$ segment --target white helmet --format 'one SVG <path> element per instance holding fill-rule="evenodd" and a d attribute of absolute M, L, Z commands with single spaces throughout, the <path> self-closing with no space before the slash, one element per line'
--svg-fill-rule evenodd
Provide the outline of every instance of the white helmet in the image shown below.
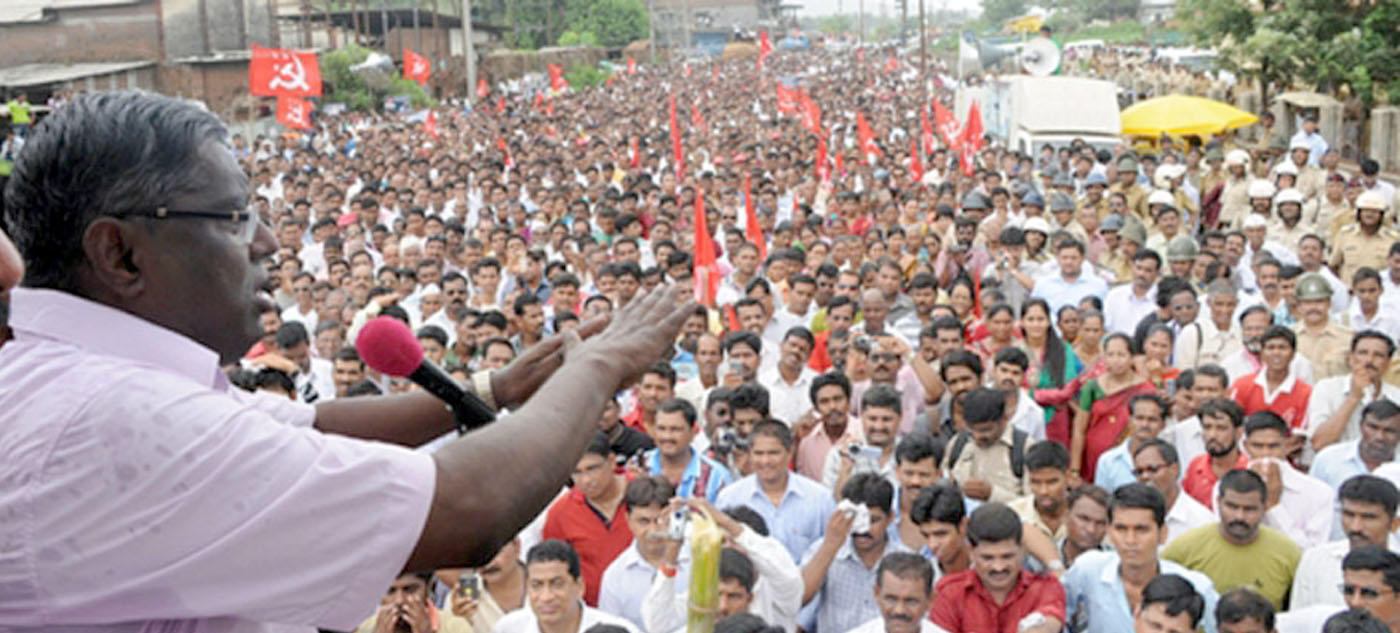
<path fill-rule="evenodd" d="M 1384 211 L 1389 207 L 1383 195 L 1376 191 L 1369 190 L 1360 194 L 1355 201 L 1355 207 L 1358 209 L 1370 209 Z"/>
<path fill-rule="evenodd" d="M 1291 161 L 1284 161 L 1276 165 L 1274 169 L 1276 175 L 1285 174 L 1296 176 L 1299 174 L 1297 166 Z"/>
<path fill-rule="evenodd" d="M 1258 198 L 1267 198 L 1272 199 L 1276 192 L 1275 186 L 1267 180 L 1260 179 L 1256 179 L 1250 182 L 1247 191 L 1247 197 L 1251 199 Z"/>
<path fill-rule="evenodd" d="M 1304 200 L 1304 196 L 1298 189 L 1290 187 L 1278 192 L 1274 200 L 1276 204 L 1292 203 L 1303 204 Z"/>
<path fill-rule="evenodd" d="M 1151 192 L 1147 199 L 1147 204 L 1150 205 L 1158 204 L 1175 205 L 1175 198 L 1170 192 L 1160 189 L 1156 189 Z"/>
<path fill-rule="evenodd" d="M 1247 151 L 1238 149 L 1229 152 L 1225 158 L 1225 164 L 1227 167 L 1236 165 L 1241 166 L 1247 166 L 1250 161 L 1250 157 Z"/>

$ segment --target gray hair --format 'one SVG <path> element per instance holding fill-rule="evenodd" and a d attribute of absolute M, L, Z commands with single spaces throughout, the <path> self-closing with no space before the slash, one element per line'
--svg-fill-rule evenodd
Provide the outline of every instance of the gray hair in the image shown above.
<path fill-rule="evenodd" d="M 202 184 L 189 176 L 199 163 L 197 153 L 207 141 L 226 143 L 227 131 L 219 119 L 198 103 L 149 93 L 130 91 L 85 94 L 77 97 L 35 127 L 13 167 L 4 196 L 4 225 L 25 260 L 27 286 L 77 291 L 74 274 L 84 261 L 82 239 L 86 229 L 96 218 L 158 207 L 175 195 L 198 187 Z"/>

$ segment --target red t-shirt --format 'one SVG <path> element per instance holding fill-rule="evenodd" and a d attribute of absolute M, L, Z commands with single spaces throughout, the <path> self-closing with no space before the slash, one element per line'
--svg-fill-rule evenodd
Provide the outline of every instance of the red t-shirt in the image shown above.
<path fill-rule="evenodd" d="M 930 618 L 933 623 L 951 633 L 1016 633 L 1020 620 L 1033 613 L 1040 613 L 1046 617 L 1056 619 L 1063 623 L 1066 619 L 1065 592 L 1060 582 L 1053 576 L 1022 571 L 1017 583 L 1003 604 L 998 605 L 982 584 L 975 570 L 970 569 L 943 577 L 937 584 L 937 598 L 930 612 Z"/>
<path fill-rule="evenodd" d="M 1306 413 L 1311 392 L 1311 386 L 1295 377 L 1291 389 L 1278 393 L 1271 403 L 1266 401 L 1264 389 L 1256 381 L 1262 370 L 1240 377 L 1230 386 L 1229 397 L 1237 402 L 1244 410 L 1245 415 L 1267 410 L 1278 414 L 1294 430 L 1303 430 L 1306 426 Z"/>
<path fill-rule="evenodd" d="M 548 510 L 543 528 L 543 538 L 548 539 L 559 539 L 568 542 L 576 551 L 580 560 L 581 575 L 585 582 L 585 602 L 590 606 L 596 606 L 602 576 L 608 565 L 632 543 L 632 534 L 626 520 L 626 504 L 620 502 L 612 518 L 605 518 L 588 502 L 580 491 L 574 490 L 555 501 Z"/>
<path fill-rule="evenodd" d="M 1209 509 L 1213 509 L 1212 491 L 1218 480 L 1210 464 L 1211 455 L 1207 453 L 1198 456 L 1190 462 L 1182 481 L 1182 489 Z M 1238 455 L 1236 462 L 1232 469 L 1245 469 L 1248 465 L 1248 460 L 1241 450 Z"/>

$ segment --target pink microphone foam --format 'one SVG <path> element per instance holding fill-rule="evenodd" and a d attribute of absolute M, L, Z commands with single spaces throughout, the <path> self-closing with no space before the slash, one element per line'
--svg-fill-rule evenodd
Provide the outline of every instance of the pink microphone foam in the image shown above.
<path fill-rule="evenodd" d="M 382 373 L 398 377 L 406 377 L 415 371 L 423 361 L 424 356 L 420 345 L 407 325 L 394 318 L 386 316 L 379 316 L 367 322 L 360 331 L 355 342 L 355 346 L 362 360 L 371 368 Z"/>

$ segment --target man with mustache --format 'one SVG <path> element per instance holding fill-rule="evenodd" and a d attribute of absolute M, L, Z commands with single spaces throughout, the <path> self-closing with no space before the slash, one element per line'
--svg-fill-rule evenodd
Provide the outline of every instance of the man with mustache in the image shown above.
<path fill-rule="evenodd" d="M 1291 369 L 1293 359 L 1299 347 L 1299 336 L 1284 326 L 1275 325 L 1270 327 L 1260 339 L 1261 343 L 1260 358 L 1263 364 L 1259 370 L 1236 380 L 1231 386 L 1229 397 L 1241 405 L 1246 415 L 1262 411 L 1270 411 L 1282 417 L 1291 428 L 1301 428 L 1304 423 L 1308 400 L 1311 394 L 1311 386 L 1297 377 Z"/>
<path fill-rule="evenodd" d="M 909 551 L 900 541 L 888 538 L 894 488 L 888 480 L 876 473 L 861 473 L 851 477 L 841 489 L 841 500 L 855 504 L 856 508 L 839 506 L 828 521 L 823 539 L 812 544 L 802 558 L 802 575 L 804 583 L 803 606 L 815 603 L 819 631 L 848 631 L 879 614 L 866 592 L 875 589 L 877 563 L 889 553 Z M 868 527 L 863 532 L 855 532 L 856 516 L 868 512 Z"/>
<path fill-rule="evenodd" d="M 1300 547 L 1280 532 L 1261 525 L 1267 509 L 1268 491 L 1264 479 L 1255 472 L 1241 469 L 1228 472 L 1220 481 L 1219 522 L 1193 530 L 1175 540 L 1162 551 L 1161 557 L 1202 573 L 1212 580 L 1217 591 L 1226 591 L 1243 586 L 1255 589 L 1278 608 L 1282 607 L 1302 553 Z"/>
<path fill-rule="evenodd" d="M 1158 550 L 1167 540 L 1168 530 L 1166 525 L 1167 505 L 1165 497 L 1157 489 L 1141 483 L 1129 483 L 1114 491 L 1109 508 L 1109 537 L 1114 546 L 1114 551 L 1089 551 L 1080 555 L 1062 579 L 1066 590 L 1067 612 L 1073 630 L 1085 633 L 1114 633 L 1131 629 L 1134 613 L 1143 603 L 1143 591 L 1153 579 L 1165 574 L 1174 574 L 1183 577 L 1205 601 L 1204 629 L 1208 632 L 1216 631 L 1213 613 L 1217 597 L 1213 584 L 1204 574 L 1188 570 L 1176 562 L 1159 560 Z"/>
<path fill-rule="evenodd" d="M 1190 462 L 1182 481 L 1182 489 L 1207 508 L 1213 508 L 1212 490 L 1221 477 L 1232 470 L 1247 468 L 1248 461 L 1239 448 L 1244 415 L 1240 405 L 1226 398 L 1216 398 L 1202 403 L 1199 412 L 1206 453 L 1197 457 Z"/>
<path fill-rule="evenodd" d="M 1025 466 L 1027 474 L 1027 483 L 1030 493 L 1008 504 L 1021 518 L 1024 523 L 1038 529 L 1046 536 L 1055 541 L 1065 538 L 1067 533 L 1067 508 L 1069 454 L 1063 445 L 1055 442 L 1040 442 L 1026 449 Z"/>
<path fill-rule="evenodd" d="M 1323 378 L 1346 374 L 1347 364 L 1344 351 L 1351 338 L 1350 330 L 1330 320 L 1332 293 L 1331 285 L 1320 275 L 1311 272 L 1300 277 L 1294 292 L 1302 318 L 1301 322 L 1292 327 L 1298 335 L 1298 353 L 1310 362 L 1317 377 Z"/>
<path fill-rule="evenodd" d="M 1328 513 L 1317 509 L 1334 507 L 1336 500 L 1332 487 L 1295 469 L 1286 459 L 1293 443 L 1290 429 L 1281 417 L 1269 410 L 1251 413 L 1245 420 L 1242 446 L 1249 461 L 1249 469 L 1259 474 L 1265 481 L 1269 491 L 1266 507 L 1265 525 L 1277 529 L 1304 548 L 1324 543 L 1329 540 L 1332 520 Z"/>
<path fill-rule="evenodd" d="M 1364 330 L 1354 334 L 1351 340 L 1349 362 L 1351 371 L 1346 374 L 1323 379 L 1314 386 L 1308 405 L 1306 430 L 1314 449 L 1319 451 L 1339 441 L 1353 441 L 1360 435 L 1361 410 L 1368 404 L 1382 398 L 1400 402 L 1400 388 L 1382 381 L 1394 352 L 1395 341 L 1378 330 Z"/>
<path fill-rule="evenodd" d="M 1368 545 L 1383 546 L 1400 550 L 1400 542 L 1393 534 L 1400 526 L 1397 509 L 1400 504 L 1400 493 L 1394 484 L 1383 478 L 1371 475 L 1357 475 L 1345 481 L 1338 491 L 1343 538 L 1309 548 L 1304 551 L 1299 563 L 1290 595 L 1290 606 L 1294 610 L 1315 605 L 1339 605 L 1345 603 L 1340 588 L 1342 581 L 1342 560 L 1349 552 Z"/>
<path fill-rule="evenodd" d="M 929 617 L 935 624 L 952 633 L 964 633 L 994 631 L 998 633 L 1058 633 L 1065 622 L 1065 590 L 1058 580 L 1047 574 L 1035 574 L 1022 568 L 1025 551 L 1022 541 L 1022 523 L 1014 511 L 1002 503 L 988 502 L 972 513 L 967 530 L 973 568 L 946 576 L 937 583 L 938 597 Z"/>
<path fill-rule="evenodd" d="M 388 588 L 376 613 L 357 628 L 356 633 L 469 633 L 473 629 L 464 618 L 437 609 L 431 602 L 430 574 L 407 573 L 399 576 Z"/>
<path fill-rule="evenodd" d="M 925 618 L 933 598 L 934 575 L 932 565 L 921 556 L 909 553 L 893 553 L 885 556 L 877 570 L 875 589 L 875 598 L 880 610 L 880 616 L 851 631 L 851 633 L 948 633 Z"/>
<path fill-rule="evenodd" d="M 1264 366 L 1261 354 L 1263 347 L 1262 337 L 1273 323 L 1270 312 L 1263 305 L 1253 305 L 1244 309 L 1238 316 L 1240 325 L 1239 332 L 1243 346 L 1238 352 L 1223 359 L 1220 364 L 1225 369 L 1232 384 L 1241 377 L 1260 371 Z M 1295 354 L 1289 368 L 1294 376 L 1311 385 L 1314 381 L 1314 368 L 1308 359 L 1302 354 Z"/>
<path fill-rule="evenodd" d="M 1354 475 L 1371 473 L 1384 464 L 1394 461 L 1397 446 L 1400 442 L 1400 406 L 1385 397 L 1367 405 L 1362 411 L 1359 438 L 1353 441 L 1334 444 L 1320 451 L 1314 459 L 1309 473 L 1334 487 Z"/>

